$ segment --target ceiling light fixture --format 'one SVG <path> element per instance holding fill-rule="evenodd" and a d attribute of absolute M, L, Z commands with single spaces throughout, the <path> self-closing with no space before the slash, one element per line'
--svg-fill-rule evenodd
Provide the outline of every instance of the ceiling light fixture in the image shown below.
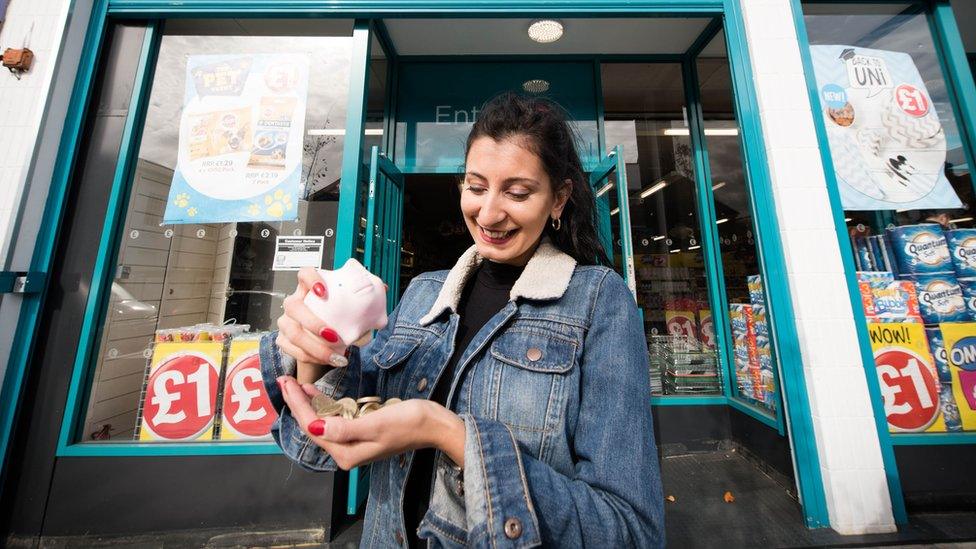
<path fill-rule="evenodd" d="M 532 22 L 528 29 L 528 36 L 534 41 L 538 43 L 551 43 L 560 39 L 563 34 L 563 25 L 558 21 L 550 19 L 545 19 Z"/>
<path fill-rule="evenodd" d="M 721 218 L 716 221 L 716 225 L 724 223 L 730 220 L 727 218 Z"/>
<path fill-rule="evenodd" d="M 529 93 L 544 93 L 550 89 L 550 84 L 548 81 L 541 79 L 532 79 L 524 82 L 522 85 L 523 90 Z"/>
<path fill-rule="evenodd" d="M 654 241 L 658 241 L 663 239 L 667 237 L 664 235 L 659 235 L 654 237 L 653 238 Z"/>
<path fill-rule="evenodd" d="M 608 183 L 603 187 L 597 191 L 596 195 L 597 199 L 614 187 L 614 182 L 609 182 L 611 183 Z"/>
<path fill-rule="evenodd" d="M 706 128 L 704 132 L 706 136 L 737 136 L 739 133 L 736 128 Z M 690 135 L 690 131 L 686 128 L 665 128 L 662 135 L 669 136 L 686 136 Z"/>
<path fill-rule="evenodd" d="M 712 186 L 712 190 L 715 191 L 725 186 L 727 182 L 722 181 L 717 183 Z"/>
<path fill-rule="evenodd" d="M 950 219 L 951 224 L 952 223 L 960 223 L 972 221 L 975 219 L 972 217 L 961 217 L 963 218 Z"/>
<path fill-rule="evenodd" d="M 662 180 L 645 190 L 640 193 L 640 198 L 646 198 L 651 195 L 667 186 L 667 182 Z"/>
<path fill-rule="evenodd" d="M 610 216 L 615 215 L 619 213 L 619 208 L 614 208 L 614 209 L 610 211 Z"/>
<path fill-rule="evenodd" d="M 312 136 L 345 136 L 345 129 L 311 129 L 307 131 L 307 135 Z M 364 129 L 364 135 L 380 136 L 383 135 L 383 129 Z"/>

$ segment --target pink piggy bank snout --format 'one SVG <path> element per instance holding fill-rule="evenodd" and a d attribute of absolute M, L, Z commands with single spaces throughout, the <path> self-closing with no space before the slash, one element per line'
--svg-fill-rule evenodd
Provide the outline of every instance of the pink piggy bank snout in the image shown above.
<path fill-rule="evenodd" d="M 368 271 L 356 260 L 350 259 L 339 269 L 332 271 L 320 269 L 319 273 L 327 287 L 326 299 L 320 298 L 313 293 L 307 294 L 304 302 L 315 315 L 338 334 L 344 345 L 350 345 L 374 329 L 381 329 L 387 324 L 386 303 L 386 294 L 382 280 Z"/>

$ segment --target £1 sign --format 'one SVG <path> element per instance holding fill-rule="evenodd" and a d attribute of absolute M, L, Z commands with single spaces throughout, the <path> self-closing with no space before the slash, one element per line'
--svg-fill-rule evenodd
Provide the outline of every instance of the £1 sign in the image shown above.
<path fill-rule="evenodd" d="M 148 430 L 152 438 L 168 440 L 193 440 L 201 437 L 212 427 L 215 416 L 219 376 L 218 367 L 205 355 L 193 353 L 185 353 L 166 359 L 157 367 L 153 369 L 148 380 L 143 408 L 143 429 Z"/>
<path fill-rule="evenodd" d="M 875 362 L 888 423 L 892 431 L 907 431 L 912 432 L 923 431 L 933 424 L 939 416 L 939 386 L 934 369 L 927 358 L 905 348 L 890 348 L 875 355 Z"/>
<path fill-rule="evenodd" d="M 260 369 L 259 355 L 255 352 L 246 355 L 235 364 L 230 367 L 225 380 L 223 398 L 223 414 L 221 438 L 260 438 L 267 437 L 277 416 L 265 389 Z"/>

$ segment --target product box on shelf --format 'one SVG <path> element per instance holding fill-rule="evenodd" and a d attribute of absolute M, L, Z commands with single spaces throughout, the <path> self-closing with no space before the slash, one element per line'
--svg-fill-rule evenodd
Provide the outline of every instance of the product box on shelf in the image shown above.
<path fill-rule="evenodd" d="M 857 277 L 862 306 L 869 322 L 921 322 L 921 315 L 914 282 L 906 280 L 895 280 L 893 273 L 885 271 L 858 271 Z"/>
<path fill-rule="evenodd" d="M 765 306 L 765 301 L 764 288 L 761 275 L 747 275 L 747 286 L 749 294 L 750 302 L 753 305 Z"/>
<path fill-rule="evenodd" d="M 888 233 L 899 268 L 900 274 L 919 274 L 940 273 L 953 270 L 946 238 L 940 225 L 932 223 L 923 224 L 911 225 L 889 228 Z"/>
<path fill-rule="evenodd" d="M 967 313 L 970 320 L 976 320 L 976 278 L 959 278 L 957 281 L 961 288 L 963 293 L 963 297 Z"/>
<path fill-rule="evenodd" d="M 963 296 L 963 291 L 956 280 L 954 272 L 947 272 L 924 275 L 914 275 L 911 279 L 915 284 L 921 316 L 925 324 L 936 324 L 944 322 L 962 322 L 970 319 Z"/>
<path fill-rule="evenodd" d="M 976 277 L 976 229 L 956 229 L 946 232 L 946 238 L 955 272 L 958 278 L 963 278 Z"/>
<path fill-rule="evenodd" d="M 756 332 L 752 304 L 738 304 L 734 303 L 729 305 L 731 330 L 733 338 L 733 353 L 737 361 L 745 359 L 748 368 L 752 391 L 751 398 L 761 402 L 764 400 L 764 394 L 761 370 L 758 354 Z"/>

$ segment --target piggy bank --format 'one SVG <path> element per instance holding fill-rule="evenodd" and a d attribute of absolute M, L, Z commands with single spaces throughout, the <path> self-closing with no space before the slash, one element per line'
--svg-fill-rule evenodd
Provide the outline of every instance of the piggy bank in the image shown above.
<path fill-rule="evenodd" d="M 356 259 L 349 259 L 341 268 L 333 271 L 322 269 L 318 271 L 326 286 L 326 298 L 320 298 L 313 292 L 309 292 L 304 301 L 310 310 L 338 334 L 340 341 L 333 345 L 338 353 L 342 353 L 346 347 L 352 344 L 374 329 L 380 329 L 386 326 L 388 320 L 386 312 L 386 291 L 382 280 L 368 271 Z"/>

